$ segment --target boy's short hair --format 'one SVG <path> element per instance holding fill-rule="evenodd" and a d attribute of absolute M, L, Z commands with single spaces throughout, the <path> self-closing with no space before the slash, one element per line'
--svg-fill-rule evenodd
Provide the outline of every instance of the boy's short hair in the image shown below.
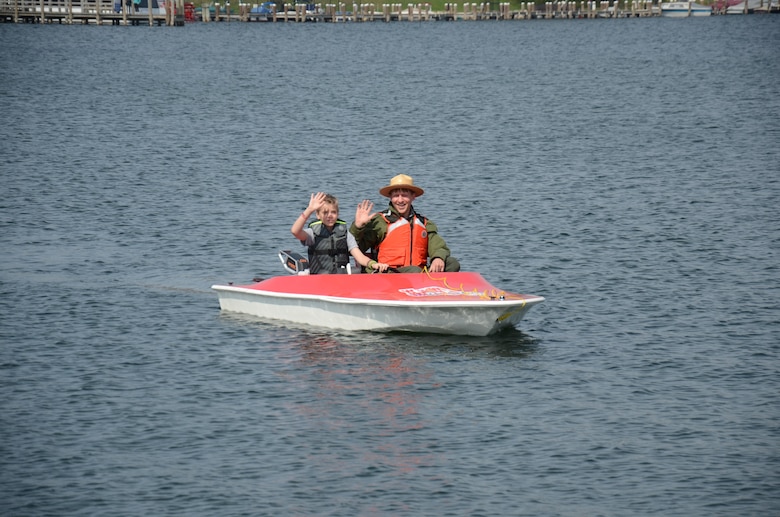
<path fill-rule="evenodd" d="M 339 206 L 338 201 L 336 197 L 330 194 L 326 194 L 323 201 L 323 204 L 330 204 L 334 206 L 337 212 L 339 212 Z"/>

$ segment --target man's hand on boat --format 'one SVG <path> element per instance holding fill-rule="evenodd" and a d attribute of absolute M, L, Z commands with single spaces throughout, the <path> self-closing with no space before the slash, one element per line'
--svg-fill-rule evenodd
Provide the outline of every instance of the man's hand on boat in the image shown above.
<path fill-rule="evenodd" d="M 384 273 L 391 269 L 389 265 L 385 263 L 380 263 L 371 259 L 368 263 L 368 266 L 370 270 L 369 272 L 377 272 Z"/>
<path fill-rule="evenodd" d="M 443 272 L 445 269 L 445 261 L 442 259 L 437 257 L 432 259 L 429 267 L 429 271 L 434 272 Z"/>

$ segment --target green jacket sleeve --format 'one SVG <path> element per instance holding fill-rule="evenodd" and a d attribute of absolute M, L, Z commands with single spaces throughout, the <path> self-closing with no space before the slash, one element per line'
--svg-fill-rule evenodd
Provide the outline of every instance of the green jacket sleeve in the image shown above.
<path fill-rule="evenodd" d="M 359 249 L 363 252 L 369 249 L 375 249 L 378 244 L 384 239 L 387 229 L 383 219 L 377 215 L 372 218 L 364 227 L 358 228 L 353 221 L 350 227 L 350 232 L 356 239 Z"/>
<path fill-rule="evenodd" d="M 428 253 L 429 259 L 439 258 L 445 261 L 451 254 L 450 250 L 447 246 L 445 241 L 438 233 L 438 228 L 432 221 L 428 220 L 426 223 L 426 230 L 428 234 Z"/>

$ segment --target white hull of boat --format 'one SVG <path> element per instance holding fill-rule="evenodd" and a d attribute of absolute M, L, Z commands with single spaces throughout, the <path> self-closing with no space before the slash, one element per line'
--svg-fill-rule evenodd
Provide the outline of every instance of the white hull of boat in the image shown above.
<path fill-rule="evenodd" d="M 690 17 L 711 16 L 711 9 L 710 7 L 692 2 L 673 2 L 669 3 L 661 3 L 661 13 L 663 17 Z"/>
<path fill-rule="evenodd" d="M 530 297 L 524 299 L 480 301 L 476 303 L 464 301 L 438 302 L 406 302 L 357 299 L 315 295 L 286 294 L 234 286 L 216 285 L 221 310 L 247 314 L 259 317 L 336 329 L 355 331 L 401 331 L 480 336 L 486 336 L 518 324 L 528 310 L 537 303 L 543 301 L 544 297 Z"/>
<path fill-rule="evenodd" d="M 726 14 L 733 15 L 739 15 L 749 13 L 753 13 L 757 11 L 762 12 L 770 12 L 773 5 L 777 6 L 777 0 L 747 0 L 747 10 L 745 1 L 729 6 L 726 11 Z"/>

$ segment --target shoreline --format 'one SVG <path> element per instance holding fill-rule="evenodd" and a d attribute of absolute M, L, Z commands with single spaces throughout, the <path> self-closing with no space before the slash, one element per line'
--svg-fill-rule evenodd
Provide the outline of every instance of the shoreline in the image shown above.
<path fill-rule="evenodd" d="M 513 5 L 508 2 L 475 3 L 469 2 L 444 4 L 444 10 L 433 10 L 430 3 L 366 4 L 341 2 L 337 4 L 282 4 L 280 8 L 273 4 L 240 4 L 236 12 L 228 3 L 204 4 L 202 8 L 196 8 L 194 4 L 183 0 L 160 0 L 159 6 L 148 9 L 146 1 L 143 8 L 135 8 L 130 0 L 0 0 L 0 23 L 184 26 L 189 23 L 231 22 L 296 23 L 332 23 L 458 21 L 489 21 L 575 19 L 596 19 L 658 17 L 700 17 L 730 14 L 779 13 L 778 0 L 761 0 L 758 8 L 746 1 L 740 11 L 729 9 L 726 1 L 720 1 L 717 5 L 705 6 L 691 2 L 677 2 L 674 15 L 657 0 L 571 1 L 537 3 L 525 2 Z"/>

